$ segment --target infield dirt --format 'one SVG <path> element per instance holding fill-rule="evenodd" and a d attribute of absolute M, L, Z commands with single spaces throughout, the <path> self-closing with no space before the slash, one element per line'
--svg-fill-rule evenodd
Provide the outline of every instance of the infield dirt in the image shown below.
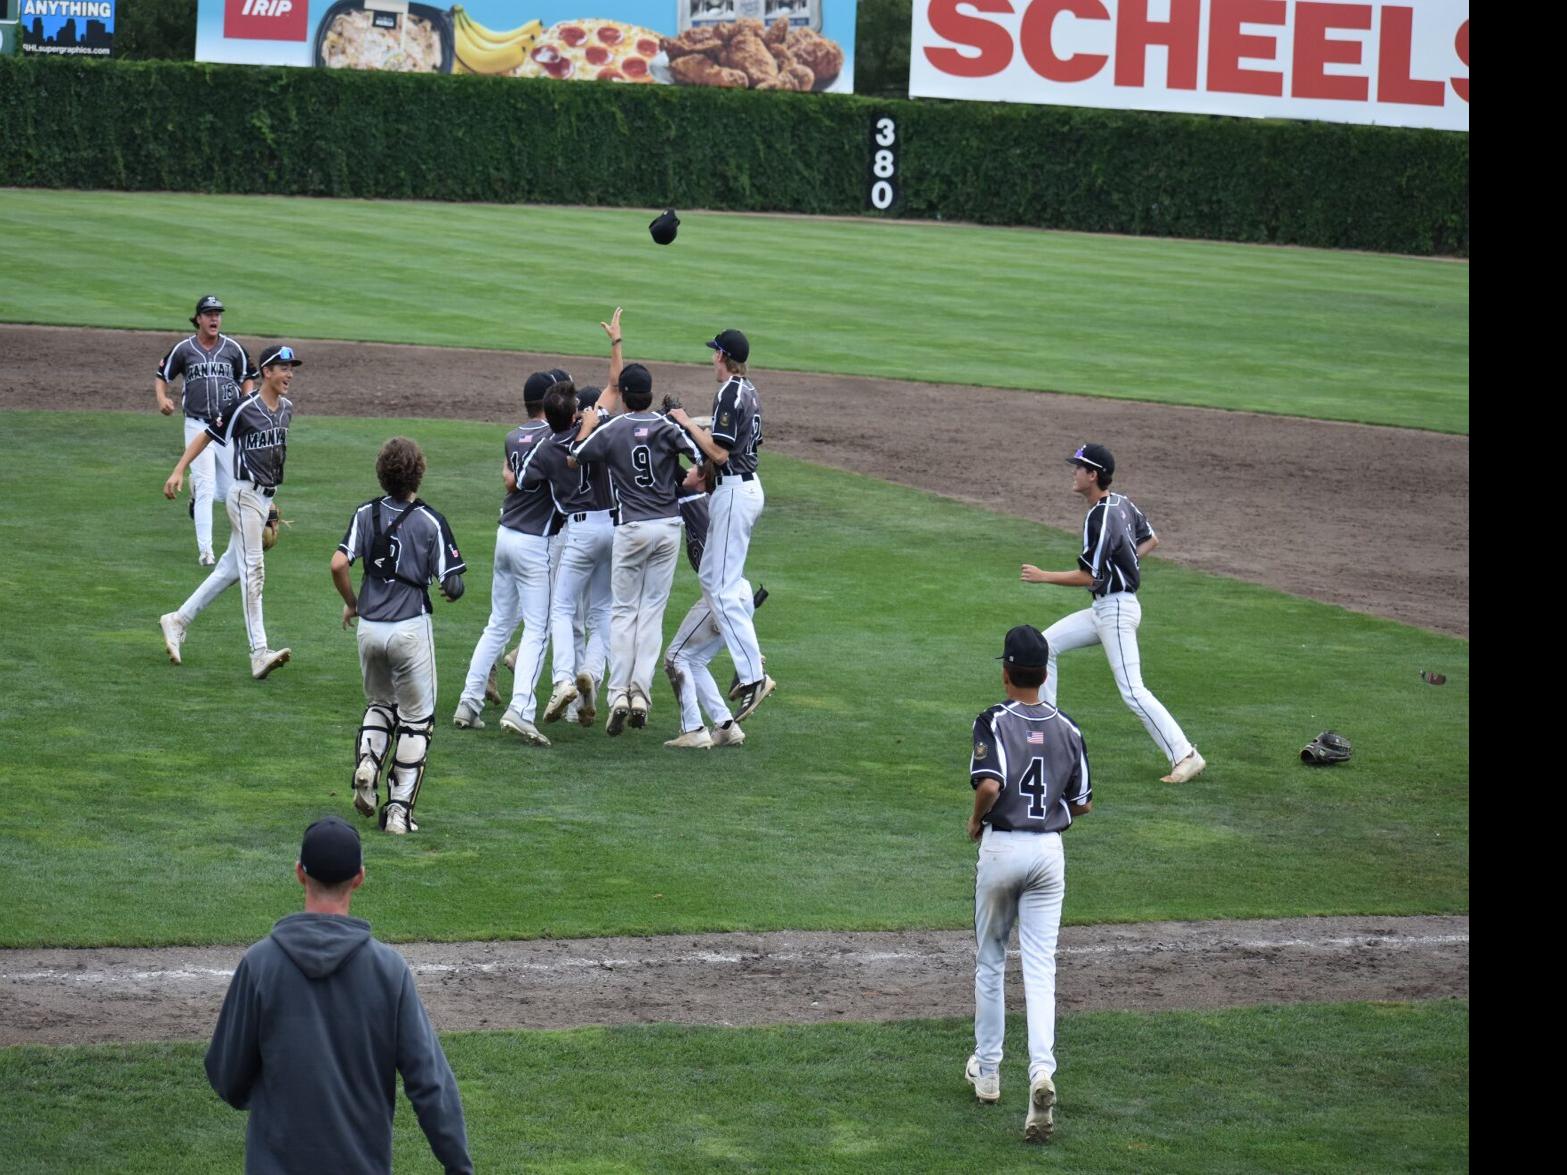
<path fill-rule="evenodd" d="M 1162 540 L 1159 558 L 1465 638 L 1469 632 L 1469 439 L 1436 433 L 1050 394 L 761 370 L 769 450 L 927 490 L 1071 532 L 1082 524 L 1063 457 L 1087 439 L 1110 444 L 1123 473 L 1117 482 L 1149 511 Z M 970 1015 L 972 1008 L 972 937 L 968 932 L 688 935 L 641 939 L 403 945 L 441 1030 L 667 1022 L 734 1025 Z M 1198 1008 L 1266 1002 L 1442 998 L 1468 995 L 1468 916 L 1444 918 L 1342 918 L 1065 928 L 1062 933 L 1061 1010 Z M 208 1032 L 241 947 L 0 951 L 0 1045 L 199 1038 Z M 601 383 L 607 364 L 599 358 L 338 342 L 300 343 L 312 389 L 306 414 L 515 421 L 525 373 L 562 364 L 586 383 Z M 176 334 L 0 325 L 0 408 L 152 410 L 151 369 Z M 651 363 L 657 385 L 704 411 L 713 390 L 708 366 Z M 170 424 L 171 462 L 180 435 Z"/>

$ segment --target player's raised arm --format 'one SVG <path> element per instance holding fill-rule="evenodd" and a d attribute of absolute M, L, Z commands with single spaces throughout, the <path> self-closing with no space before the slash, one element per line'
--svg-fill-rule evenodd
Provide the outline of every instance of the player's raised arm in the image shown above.
<path fill-rule="evenodd" d="M 617 306 L 609 322 L 601 321 L 600 325 L 610 339 L 611 347 L 611 356 L 608 377 L 602 397 L 618 396 L 619 377 L 623 366 L 621 318 L 622 308 Z"/>

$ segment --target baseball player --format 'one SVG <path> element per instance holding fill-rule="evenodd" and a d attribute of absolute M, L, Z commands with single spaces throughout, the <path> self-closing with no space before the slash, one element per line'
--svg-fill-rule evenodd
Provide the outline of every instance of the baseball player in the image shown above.
<path fill-rule="evenodd" d="M 1109 491 L 1116 464 L 1110 451 L 1101 444 L 1084 444 L 1067 461 L 1074 466 L 1073 491 L 1090 502 L 1077 569 L 1050 573 L 1028 563 L 1020 568 L 1023 582 L 1088 588 L 1093 598 L 1091 607 L 1062 618 L 1045 630 L 1051 656 L 1044 691 L 1045 700 L 1054 705 L 1057 691 L 1056 657 L 1062 652 L 1098 643 L 1103 647 L 1124 702 L 1137 715 L 1171 767 L 1162 782 L 1184 783 L 1202 772 L 1207 764 L 1170 714 L 1142 681 L 1137 631 L 1141 619 L 1139 559 L 1158 546 L 1158 538 L 1142 513 L 1127 496 Z"/>
<path fill-rule="evenodd" d="M 158 365 L 154 385 L 157 406 L 162 415 L 172 415 L 176 407 L 167 392 L 176 379 L 182 380 L 181 406 L 184 414 L 184 442 L 187 446 L 210 426 L 221 431 L 225 417 L 237 403 L 254 390 L 254 379 L 244 347 L 220 331 L 225 307 L 215 294 L 200 297 L 190 321 L 196 332 L 175 344 Z M 230 480 L 228 467 L 210 451 L 203 451 L 191 466 L 192 493 L 190 507 L 196 534 L 199 566 L 212 566 L 216 564 L 212 538 L 212 504 L 225 501 Z"/>
<path fill-rule="evenodd" d="M 418 829 L 411 819 L 420 791 L 434 728 L 437 683 L 429 584 L 436 581 L 445 600 L 455 601 L 463 595 L 466 568 L 446 519 L 416 496 L 427 466 L 421 448 L 408 438 L 394 437 L 383 444 L 376 461 L 377 478 L 386 495 L 358 507 L 330 563 L 333 583 L 344 602 L 343 627 L 350 628 L 359 620 L 357 639 L 367 705 L 355 740 L 354 807 L 365 816 L 377 815 L 380 771 L 390 758 L 387 805 L 378 811 L 381 828 L 397 836 Z M 355 594 L 348 568 L 359 559 L 366 561 L 359 593 Z"/>
<path fill-rule="evenodd" d="M 1031 1142 L 1048 1142 L 1054 1133 L 1055 1011 L 1056 948 L 1065 889 L 1065 871 L 1061 832 L 1093 807 L 1089 765 L 1080 730 L 1039 693 L 1053 650 L 1033 626 L 1017 626 L 1006 634 L 1002 659 L 1002 683 L 1007 699 L 975 718 L 970 776 L 974 797 L 966 833 L 980 845 L 975 884 L 975 1049 L 963 1071 L 980 1102 L 999 1102 L 1005 1022 L 1004 975 L 1007 946 L 1014 924 L 1018 929 L 1026 1008 L 1030 1089 L 1024 1136 Z"/>
<path fill-rule="evenodd" d="M 757 452 L 762 443 L 762 417 L 756 389 L 746 376 L 750 345 L 742 331 L 726 329 L 707 342 L 718 387 L 713 406 L 711 431 L 696 427 L 681 407 L 672 408 L 670 417 L 689 431 L 714 471 L 715 485 L 710 497 L 711 525 L 698 576 L 741 682 L 736 720 L 745 721 L 775 688 L 775 682 L 766 674 L 752 619 L 751 590 L 745 578 L 745 562 L 752 532 L 766 502 L 757 470 Z"/>
<path fill-rule="evenodd" d="M 572 455 L 579 465 L 600 460 L 608 467 L 617 514 L 612 543 L 609 713 L 605 733 L 617 737 L 627 725 L 645 727 L 650 704 L 651 682 L 662 642 L 662 623 L 678 557 L 680 526 L 677 498 L 682 479 L 681 456 L 696 464 L 702 456 L 691 436 L 677 423 L 652 411 L 652 374 L 641 364 L 622 365 L 619 310 L 609 323 L 600 323 L 611 339 L 611 378 L 597 410 L 583 413 Z M 627 412 L 610 418 L 605 409 L 617 393 Z"/>
<path fill-rule="evenodd" d="M 209 575 L 177 611 L 159 617 L 167 655 L 175 665 L 181 664 L 181 649 L 190 624 L 226 587 L 242 581 L 241 600 L 249 642 L 252 677 L 260 681 L 291 658 L 291 649 L 270 649 L 263 621 L 263 531 L 275 511 L 273 499 L 283 479 L 287 439 L 294 409 L 287 394 L 300 361 L 291 345 L 272 345 L 263 350 L 260 361 L 261 388 L 237 404 L 220 426 L 214 421 L 190 442 L 164 485 L 165 498 L 176 500 L 186 471 L 214 442 L 222 446 L 231 481 L 225 503 L 231 527 L 229 544 Z"/>
<path fill-rule="evenodd" d="M 512 699 L 500 722 L 530 745 L 546 747 L 551 743 L 534 725 L 534 692 L 547 644 L 550 601 L 550 541 L 560 517 L 546 482 L 523 480 L 529 464 L 546 448 L 552 433 L 543 414 L 544 395 L 557 382 L 549 372 L 535 372 L 525 381 L 523 399 L 527 420 L 509 433 L 505 441 L 502 479 L 506 492 L 501 508 L 493 570 L 491 615 L 474 651 L 453 722 L 460 728 L 483 729 L 482 713 L 487 678 L 520 621 L 524 628 L 516 662 Z"/>
<path fill-rule="evenodd" d="M 695 749 L 743 745 L 746 735 L 730 712 L 708 666 L 725 644 L 711 606 L 704 594 L 692 606 L 667 646 L 664 667 L 681 710 L 681 734 L 663 744 L 668 748 Z M 684 526 L 687 558 L 694 571 L 700 569 L 710 524 L 709 495 L 704 491 L 701 467 L 693 467 L 682 486 L 679 507 Z M 748 598 L 751 615 L 766 600 L 768 593 L 764 586 Z M 705 709 L 714 726 L 710 734 L 704 724 L 701 713 Z"/>

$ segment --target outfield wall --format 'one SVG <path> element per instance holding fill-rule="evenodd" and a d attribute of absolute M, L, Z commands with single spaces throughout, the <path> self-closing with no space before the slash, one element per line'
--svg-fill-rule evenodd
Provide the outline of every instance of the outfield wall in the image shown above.
<path fill-rule="evenodd" d="M 0 185 L 13 186 L 698 208 L 913 217 L 1077 230 L 1468 256 L 1469 248 L 1469 135 L 1439 131 L 1137 112 L 670 87 L 572 86 L 506 78 L 277 69 L 188 63 L 12 60 L 0 60 Z"/>

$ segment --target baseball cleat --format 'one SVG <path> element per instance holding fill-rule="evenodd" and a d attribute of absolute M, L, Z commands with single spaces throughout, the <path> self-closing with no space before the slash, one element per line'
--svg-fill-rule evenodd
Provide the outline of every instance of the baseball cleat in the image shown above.
<path fill-rule="evenodd" d="M 606 734 L 610 736 L 618 736 L 623 732 L 630 714 L 630 709 L 627 697 L 623 694 L 615 697 L 610 704 L 610 712 L 606 724 Z"/>
<path fill-rule="evenodd" d="M 744 744 L 746 737 L 742 729 L 737 722 L 731 720 L 726 724 L 714 727 L 712 733 L 712 739 L 714 747 L 739 746 Z"/>
<path fill-rule="evenodd" d="M 353 775 L 354 798 L 353 803 L 356 810 L 363 816 L 370 817 L 376 815 L 378 804 L 377 779 L 379 773 L 374 760 L 368 754 L 360 758 Z"/>
<path fill-rule="evenodd" d="M 508 708 L 500 719 L 500 724 L 502 728 L 518 735 L 526 742 L 534 746 L 547 747 L 551 745 L 550 740 L 538 730 L 534 724 L 523 717 L 520 712 L 512 708 Z"/>
<path fill-rule="evenodd" d="M 1160 778 L 1162 782 L 1175 784 L 1184 783 L 1200 774 L 1206 767 L 1206 761 L 1194 747 L 1191 752 L 1172 768 L 1172 772 Z"/>
<path fill-rule="evenodd" d="M 498 688 L 496 667 L 492 665 L 486 681 L 484 701 L 499 705 L 503 704 L 504 700 Z"/>
<path fill-rule="evenodd" d="M 597 712 L 595 701 L 597 690 L 597 683 L 590 674 L 584 672 L 576 675 L 577 699 L 577 722 L 584 727 L 591 727 L 596 719 Z"/>
<path fill-rule="evenodd" d="M 1056 1092 L 1051 1076 L 1042 1075 L 1031 1084 L 1028 1111 L 1025 1124 L 1025 1137 L 1028 1142 L 1045 1143 L 1050 1141 L 1055 1131 L 1054 1112 Z"/>
<path fill-rule="evenodd" d="M 177 612 L 161 615 L 159 622 L 167 654 L 172 664 L 181 665 L 181 647 L 186 634 L 186 629 Z"/>
<path fill-rule="evenodd" d="M 745 684 L 741 680 L 737 671 L 733 677 L 727 693 L 728 700 L 736 700 L 740 696 Z M 766 664 L 767 660 L 764 653 L 761 657 L 762 668 L 765 676 Z"/>
<path fill-rule="evenodd" d="M 556 684 L 546 707 L 543 717 L 546 724 L 560 720 L 573 702 L 577 699 L 578 692 L 574 682 L 564 681 Z"/>
<path fill-rule="evenodd" d="M 287 663 L 291 658 L 291 649 L 285 648 L 280 650 L 262 649 L 251 654 L 251 671 L 254 680 L 263 680 L 275 669 Z"/>
<path fill-rule="evenodd" d="M 675 739 L 665 741 L 663 745 L 668 748 L 687 749 L 711 749 L 714 745 L 714 741 L 704 726 L 691 731 L 684 732 Z"/>
<path fill-rule="evenodd" d="M 515 666 L 520 647 L 520 645 L 506 653 L 503 662 L 506 668 L 510 671 L 515 671 Z"/>
<path fill-rule="evenodd" d="M 456 727 L 466 729 L 484 729 L 485 724 L 476 708 L 466 701 L 461 701 L 455 711 L 453 721 Z"/>
<path fill-rule="evenodd" d="M 384 827 L 385 832 L 392 835 L 407 835 L 410 831 L 410 821 L 407 808 L 400 803 L 394 803 L 388 805 Z"/>
<path fill-rule="evenodd" d="M 639 692 L 631 696 L 629 703 L 629 725 L 634 728 L 639 729 L 645 728 L 649 710 L 649 699 Z"/>
<path fill-rule="evenodd" d="M 743 687 L 739 700 L 740 705 L 733 718 L 737 722 L 743 722 L 753 714 L 764 699 L 770 695 L 776 687 L 776 682 L 769 676 L 765 676 L 762 680 Z"/>
<path fill-rule="evenodd" d="M 973 1086 L 976 1098 L 981 1102 L 991 1104 L 998 1102 L 1000 1097 L 1000 1085 L 999 1070 L 989 1075 L 982 1074 L 978 1054 L 971 1054 L 965 1065 L 964 1078 Z"/>
<path fill-rule="evenodd" d="M 210 567 L 215 566 L 217 560 L 213 552 L 209 551 L 202 551 L 198 557 L 198 566 L 205 567 Z"/>

